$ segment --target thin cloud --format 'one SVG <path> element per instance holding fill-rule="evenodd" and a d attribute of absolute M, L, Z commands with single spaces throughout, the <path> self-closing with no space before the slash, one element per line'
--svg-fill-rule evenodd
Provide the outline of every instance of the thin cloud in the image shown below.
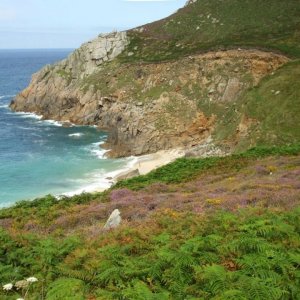
<path fill-rule="evenodd" d="M 16 18 L 16 14 L 15 10 L 7 8 L 1 8 L 0 6 L 0 21 L 10 21 L 15 19 Z"/>

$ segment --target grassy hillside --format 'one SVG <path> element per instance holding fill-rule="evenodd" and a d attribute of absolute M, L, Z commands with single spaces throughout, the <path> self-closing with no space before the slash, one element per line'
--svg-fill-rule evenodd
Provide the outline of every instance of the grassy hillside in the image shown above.
<path fill-rule="evenodd" d="M 128 51 L 121 57 L 125 61 L 157 61 L 176 58 L 197 52 L 219 49 L 224 49 L 236 47 L 264 48 L 282 52 L 292 57 L 300 57 L 300 2 L 296 0 L 283 1 L 279 0 L 199 0 L 194 3 L 183 8 L 168 18 L 146 25 L 130 32 L 131 42 Z"/>
<path fill-rule="evenodd" d="M 220 121 L 218 125 L 215 129 L 215 134 L 216 140 L 223 141 L 236 141 L 235 149 L 238 151 L 257 145 L 292 144 L 300 140 L 300 124 L 299 120 L 300 110 L 300 60 L 285 65 L 274 73 L 262 80 L 259 85 L 253 88 L 248 91 L 234 103 Z M 248 132 L 246 136 L 239 136 L 237 132 L 238 127 L 242 119 L 253 120 L 249 125 Z"/>
<path fill-rule="evenodd" d="M 93 195 L 87 194 L 58 200 L 50 196 L 30 202 L 22 202 L 11 208 L 0 210 L 0 284 L 13 283 L 24 287 L 7 291 L 0 290 L 0 298 L 4 300 L 15 299 L 27 292 L 27 299 L 134 299 L 297 299 L 299 292 L 299 248 L 300 244 L 299 229 L 299 214 L 300 146 L 295 146 L 275 148 L 256 148 L 241 154 L 224 158 L 190 159 L 179 160 L 148 175 L 121 182 L 108 192 Z M 121 210 L 123 222 L 118 229 L 108 232 L 101 229 L 108 215 L 115 207 Z M 28 284 L 22 280 L 33 276 L 39 281 Z"/>
<path fill-rule="evenodd" d="M 248 209 L 239 211 L 239 216 L 221 211 L 211 215 L 204 216 L 166 211 L 156 215 L 150 220 L 134 228 L 123 227 L 115 231 L 81 243 L 79 238 L 69 238 L 59 242 L 52 238 L 36 240 L 34 236 L 12 236 L 0 230 L 1 250 L 1 281 L 11 282 L 31 276 L 34 272 L 40 281 L 30 285 L 27 299 L 41 299 L 42 294 L 47 300 L 122 299 L 140 300 L 197 299 L 297 299 L 300 291 L 299 286 L 299 209 L 292 212 L 275 211 L 276 213 L 262 209 Z M 14 290 L 6 293 L 0 292 L 1 300 L 14 299 L 23 292 Z"/>

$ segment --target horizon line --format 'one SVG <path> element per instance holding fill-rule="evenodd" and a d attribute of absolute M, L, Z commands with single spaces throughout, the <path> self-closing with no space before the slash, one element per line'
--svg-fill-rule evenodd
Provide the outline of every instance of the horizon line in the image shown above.
<path fill-rule="evenodd" d="M 73 50 L 79 48 L 77 47 L 66 47 L 60 48 L 56 47 L 54 48 L 0 48 L 0 52 L 2 50 Z"/>

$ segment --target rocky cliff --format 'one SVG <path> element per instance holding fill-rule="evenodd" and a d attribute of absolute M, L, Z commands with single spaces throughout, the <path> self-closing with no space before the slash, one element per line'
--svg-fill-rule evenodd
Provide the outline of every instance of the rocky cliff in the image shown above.
<path fill-rule="evenodd" d="M 222 49 L 200 53 L 182 54 L 179 58 L 151 62 L 135 58 L 147 48 L 147 41 L 142 47 L 136 40 L 136 34 L 148 34 L 152 24 L 126 32 L 116 32 L 100 36 L 77 49 L 66 59 L 56 64 L 47 66 L 33 76 L 30 85 L 16 97 L 10 107 L 17 111 L 27 111 L 42 114 L 44 118 L 72 122 L 77 124 L 94 125 L 109 132 L 109 138 L 106 146 L 111 149 L 110 156 L 118 156 L 139 155 L 165 149 L 181 147 L 190 148 L 205 144 L 214 145 L 214 130 L 230 109 L 234 109 L 235 101 L 253 87 L 259 84 L 260 80 L 267 75 L 272 73 L 289 60 L 285 55 L 269 52 L 244 48 Z M 256 121 L 243 116 L 236 129 L 246 136 L 248 129 Z M 186 9 L 188 13 L 189 6 L 198 5 L 198 1 L 188 1 Z M 172 47 L 178 49 L 183 47 L 180 42 Z M 234 145 L 226 140 L 226 145 L 233 149 Z"/>

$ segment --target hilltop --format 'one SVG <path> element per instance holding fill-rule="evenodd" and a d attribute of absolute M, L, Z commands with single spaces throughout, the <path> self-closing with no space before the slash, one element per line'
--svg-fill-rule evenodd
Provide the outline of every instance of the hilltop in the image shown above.
<path fill-rule="evenodd" d="M 188 1 L 186 5 L 174 14 L 162 20 L 136 28 L 128 32 L 131 40 L 127 51 L 135 53 L 128 60 L 126 51 L 122 57 L 127 61 L 158 61 L 177 58 L 186 55 L 211 51 L 226 50 L 239 47 L 262 49 L 283 53 L 290 57 L 299 58 L 300 54 L 299 38 L 300 34 L 299 19 L 300 13 L 299 2 L 295 0 L 283 2 L 278 0 L 261 1 L 257 0 L 250 1 L 232 0 L 199 0 L 197 1 Z"/>

